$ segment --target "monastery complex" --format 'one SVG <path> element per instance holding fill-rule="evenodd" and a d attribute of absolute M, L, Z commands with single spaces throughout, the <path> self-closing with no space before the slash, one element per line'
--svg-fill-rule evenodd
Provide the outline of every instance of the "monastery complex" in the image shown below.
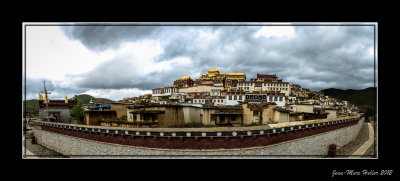
<path fill-rule="evenodd" d="M 286 155 L 310 155 L 331 156 L 336 154 L 335 150 L 342 147 L 355 139 L 363 123 L 364 119 L 357 108 L 345 101 L 338 101 L 317 91 L 312 91 L 295 84 L 291 85 L 274 75 L 266 74 L 256 74 L 255 78 L 248 80 L 245 74 L 240 72 L 228 73 L 222 73 L 214 68 L 194 79 L 186 75 L 175 80 L 171 86 L 152 89 L 152 93 L 110 102 L 95 102 L 91 99 L 89 104 L 84 104 L 84 120 L 74 122 L 70 115 L 72 108 L 78 101 L 78 97 L 62 100 L 50 100 L 45 88 L 45 97 L 39 93 L 39 119 L 34 124 L 34 134 L 39 144 L 69 156 L 86 154 L 103 155 L 129 155 L 133 156 L 150 155 L 185 155 L 200 154 L 211 155 L 215 154 Z M 130 147 L 119 147 L 122 145 Z"/>
<path fill-rule="evenodd" d="M 246 74 L 240 72 L 224 73 L 213 67 L 208 72 L 195 79 L 185 75 L 175 80 L 171 86 L 152 89 L 152 93 L 112 102 L 91 102 L 85 105 L 84 119 L 83 123 L 87 125 L 94 125 L 116 127 L 220 127 L 234 127 L 264 125 L 280 123 L 352 116 L 357 112 L 357 108 L 345 101 L 339 102 L 329 96 L 324 96 L 322 92 L 312 91 L 295 84 L 291 85 L 274 75 L 266 74 L 257 74 L 257 77 L 247 80 Z M 73 99 L 69 103 L 66 97 L 65 101 L 52 100 L 48 102 L 48 108 L 50 114 L 56 117 L 56 122 L 72 122 L 68 114 L 72 107 L 77 101 Z M 43 97 L 40 93 L 40 117 L 45 117 L 45 109 Z"/>

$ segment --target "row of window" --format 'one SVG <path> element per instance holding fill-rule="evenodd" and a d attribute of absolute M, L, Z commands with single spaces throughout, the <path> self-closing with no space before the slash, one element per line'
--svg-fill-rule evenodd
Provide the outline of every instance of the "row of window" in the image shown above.
<path fill-rule="evenodd" d="M 225 101 L 221 99 L 213 99 L 212 102 L 217 103 L 222 103 Z M 194 103 L 205 103 L 205 100 L 203 99 L 196 100 L 195 98 Z"/>
<path fill-rule="evenodd" d="M 288 91 L 288 88 L 280 88 L 282 89 L 276 88 L 271 88 L 268 90 L 274 90 L 272 91 L 279 90 L 283 90 Z M 246 90 L 250 90 L 249 87 L 239 87 L 240 90 L 244 90 L 242 89 Z"/>
<path fill-rule="evenodd" d="M 289 87 L 289 84 L 277 84 L 273 83 L 275 84 L 271 83 L 264 83 L 264 86 L 278 86 Z M 252 86 L 256 83 L 238 83 L 239 86 Z"/>
<path fill-rule="evenodd" d="M 270 90 L 283 90 L 288 91 L 288 88 L 279 88 L 281 89 L 277 88 L 270 88 Z"/>
<path fill-rule="evenodd" d="M 230 95 L 228 96 L 229 100 L 232 100 L 232 96 L 233 98 L 233 100 L 243 100 L 242 99 L 243 96 L 241 95 Z"/>
<path fill-rule="evenodd" d="M 175 88 L 169 88 L 167 89 L 163 89 L 153 90 L 153 94 L 157 94 L 170 93 L 174 93 L 179 91 Z"/>
<path fill-rule="evenodd" d="M 283 97 L 281 96 L 269 96 L 269 101 L 283 101 Z M 245 97 L 241 95 L 229 95 L 228 98 L 230 100 L 242 100 L 242 97 Z"/>

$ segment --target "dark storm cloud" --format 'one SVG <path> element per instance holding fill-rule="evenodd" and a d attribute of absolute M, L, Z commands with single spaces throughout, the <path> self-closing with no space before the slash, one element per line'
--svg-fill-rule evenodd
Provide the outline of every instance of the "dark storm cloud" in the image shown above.
<path fill-rule="evenodd" d="M 374 34 L 372 26 L 294 26 L 295 32 L 294 37 L 254 37 L 255 33 L 262 27 L 252 26 L 145 26 L 134 27 L 118 26 L 95 27 L 77 26 L 64 29 L 66 34 L 72 39 L 79 40 L 90 49 L 98 51 L 110 48 L 117 48 L 122 42 L 135 41 L 146 39 L 159 40 L 165 52 L 158 56 L 155 62 L 163 62 L 179 57 L 189 57 L 192 65 L 186 66 L 177 65 L 171 70 L 157 71 L 144 75 L 135 73 L 140 67 L 133 66 L 129 57 L 119 57 L 100 65 L 92 71 L 82 76 L 84 78 L 77 84 L 89 88 L 138 88 L 143 90 L 165 86 L 171 86 L 174 80 L 184 75 L 201 75 L 211 68 L 218 67 L 221 72 L 245 72 L 248 79 L 255 77 L 257 73 L 266 74 L 276 74 L 281 79 L 309 88 L 318 90 L 332 87 L 346 89 L 359 89 L 373 86 L 373 74 L 374 66 L 373 57 L 368 54 L 368 49 L 373 48 Z"/>
<path fill-rule="evenodd" d="M 55 86 L 54 85 L 50 80 L 42 78 L 32 78 L 26 77 L 25 81 L 23 82 L 26 82 L 25 86 L 27 95 L 28 94 L 37 94 L 42 91 L 44 92 L 44 80 L 45 82 L 46 90 L 49 92 L 54 90 Z"/>
<path fill-rule="evenodd" d="M 88 49 L 96 51 L 100 51 L 105 50 L 110 48 L 115 49 L 119 47 L 120 43 L 128 41 L 134 41 L 143 39 L 152 34 L 160 26 L 62 26 L 61 28 L 64 32 L 67 37 L 72 40 L 78 40 L 82 42 Z"/>
<path fill-rule="evenodd" d="M 41 91 L 44 96 L 44 85 L 43 81 L 46 81 L 45 86 L 46 84 L 46 90 L 48 91 L 50 100 L 51 99 L 64 99 L 65 96 L 69 96 L 70 99 L 73 95 L 78 95 L 90 89 L 82 88 L 76 88 L 60 86 L 47 79 L 43 78 L 34 78 L 26 77 L 26 81 L 25 88 L 23 93 L 24 97 L 26 92 L 26 100 L 34 99 L 38 99 L 38 95 Z"/>
<path fill-rule="evenodd" d="M 297 36 L 297 42 L 308 42 L 303 45 L 294 46 L 289 53 L 296 56 L 302 60 L 302 67 L 296 71 L 300 80 L 309 80 L 329 82 L 336 82 L 336 88 L 348 89 L 346 88 L 365 88 L 365 83 L 370 83 L 369 86 L 373 86 L 373 74 L 364 74 L 361 70 L 366 68 L 372 70 L 374 69 L 373 57 L 368 55 L 368 49 L 373 47 L 373 27 L 368 27 L 343 26 L 339 27 L 315 27 L 299 28 L 299 35 L 305 35 L 303 36 Z M 329 88 L 323 85 L 310 87 L 312 88 L 317 89 Z M 305 68 L 312 69 L 312 72 L 303 71 Z"/>
<path fill-rule="evenodd" d="M 26 77 L 24 83 L 26 82 L 24 91 L 23 93 L 25 97 L 25 93 L 28 100 L 29 99 L 38 99 L 38 94 L 42 92 L 43 92 L 44 95 L 44 82 L 45 80 L 46 89 L 48 93 L 50 93 L 56 89 L 57 89 L 55 85 L 50 80 L 42 78 L 32 78 Z"/>
<path fill-rule="evenodd" d="M 76 82 L 76 86 L 81 88 L 102 89 L 114 89 L 133 88 L 137 88 L 140 90 L 151 90 L 152 88 L 156 88 L 160 86 L 171 86 L 171 82 L 173 82 L 180 74 L 176 71 L 157 71 L 146 74 L 140 73 L 142 72 L 141 67 L 132 62 L 137 62 L 141 60 L 132 60 L 132 57 L 126 56 L 120 56 L 114 58 L 95 67 L 93 71 L 78 75 L 68 75 L 71 77 L 80 77 L 81 79 Z"/>

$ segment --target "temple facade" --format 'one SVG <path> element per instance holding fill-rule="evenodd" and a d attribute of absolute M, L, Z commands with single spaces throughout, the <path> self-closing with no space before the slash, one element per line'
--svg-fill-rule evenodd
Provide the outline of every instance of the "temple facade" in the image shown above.
<path fill-rule="evenodd" d="M 228 91 L 233 87 L 237 87 L 238 82 L 241 82 L 246 81 L 246 75 L 243 73 L 228 73 L 225 80 L 225 90 Z"/>
<path fill-rule="evenodd" d="M 195 79 L 194 85 L 209 85 L 220 86 L 224 87 L 224 90 L 228 90 L 232 87 L 236 87 L 237 82 L 244 81 L 246 80 L 246 76 L 245 74 L 240 72 L 228 73 L 228 74 L 221 72 L 216 68 L 211 68 L 208 72 L 203 74 L 197 79 Z"/>
<path fill-rule="evenodd" d="M 38 100 L 39 106 L 39 119 L 43 119 L 47 118 L 47 112 L 48 110 L 48 115 L 51 119 L 50 120 L 55 122 L 70 123 L 71 119 L 70 112 L 73 106 L 77 105 L 77 100 L 70 100 L 66 97 L 65 96 L 65 100 L 51 100 L 47 97 L 43 97 L 39 92 L 39 102 Z M 47 104 L 47 109 L 46 106 L 46 102 Z"/>
<path fill-rule="evenodd" d="M 193 86 L 194 82 L 194 80 L 189 77 L 191 76 L 186 76 L 188 75 L 184 76 L 183 77 L 178 79 L 174 81 L 174 87 L 179 87 L 177 88 L 185 87 L 189 87 Z"/>
<path fill-rule="evenodd" d="M 289 96 L 290 92 L 290 87 L 289 82 L 284 82 L 277 77 L 276 75 L 262 74 L 257 74 L 257 78 L 254 78 L 249 81 L 246 81 L 238 82 L 238 89 L 242 90 L 246 92 L 250 92 L 254 90 L 259 91 L 264 91 L 268 92 L 273 91 L 278 91 L 285 94 L 285 96 Z"/>

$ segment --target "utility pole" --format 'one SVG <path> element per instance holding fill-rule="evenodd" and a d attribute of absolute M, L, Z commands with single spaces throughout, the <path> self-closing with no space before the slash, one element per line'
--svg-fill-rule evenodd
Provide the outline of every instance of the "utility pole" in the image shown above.
<path fill-rule="evenodd" d="M 44 92 L 42 90 L 41 93 L 46 93 L 45 94 L 45 98 L 44 101 L 46 104 L 46 117 L 47 121 L 51 121 L 49 119 L 48 107 L 48 103 L 49 99 L 48 98 L 48 94 L 51 94 L 51 92 L 47 92 L 47 90 L 45 86 L 45 80 L 44 82 Z"/>

